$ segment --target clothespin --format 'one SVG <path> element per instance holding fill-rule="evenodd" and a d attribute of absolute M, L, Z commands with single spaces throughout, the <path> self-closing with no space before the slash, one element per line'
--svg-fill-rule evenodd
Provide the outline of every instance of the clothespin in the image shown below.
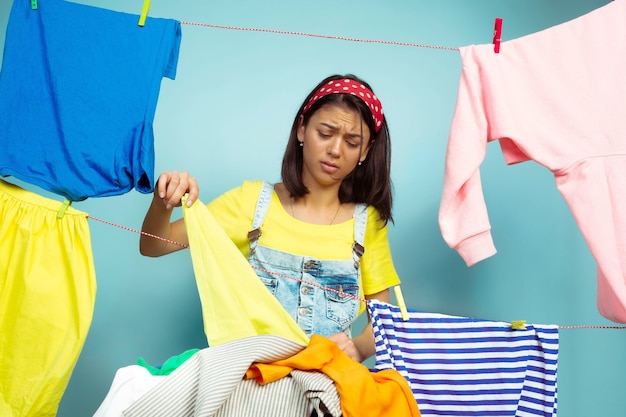
<path fill-rule="evenodd" d="M 512 321 L 511 324 L 511 328 L 514 330 L 527 330 L 526 326 L 525 325 L 526 320 L 519 320 L 517 321 Z"/>
<path fill-rule="evenodd" d="M 502 30 L 502 18 L 497 18 L 495 19 L 494 32 L 493 41 L 494 47 L 494 51 L 495 53 L 499 53 L 500 49 L 501 36 Z"/>
<path fill-rule="evenodd" d="M 64 201 L 57 214 L 57 218 L 62 218 L 70 205 L 71 205 L 72 202 L 66 198 Z"/>
<path fill-rule="evenodd" d="M 399 307 L 400 307 L 402 319 L 405 321 L 409 321 L 409 317 L 406 305 L 399 285 L 398 285 L 394 287 L 394 294 Z"/>
<path fill-rule="evenodd" d="M 37 10 L 38 8 L 38 1 L 36 0 L 31 0 L 31 9 L 33 10 Z"/>
<path fill-rule="evenodd" d="M 144 1 L 141 13 L 138 24 L 139 26 L 144 27 L 150 7 L 150 0 L 144 0 Z"/>

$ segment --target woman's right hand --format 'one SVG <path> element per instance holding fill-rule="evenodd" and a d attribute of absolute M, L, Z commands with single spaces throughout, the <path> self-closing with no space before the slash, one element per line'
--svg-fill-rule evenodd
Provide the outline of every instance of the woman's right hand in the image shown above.
<path fill-rule="evenodd" d="M 163 171 L 159 177 L 155 189 L 155 195 L 163 201 L 167 210 L 169 210 L 175 207 L 181 206 L 181 199 L 184 194 L 188 194 L 186 205 L 190 207 L 198 197 L 199 193 L 199 188 L 196 179 L 186 172 L 170 171 Z"/>

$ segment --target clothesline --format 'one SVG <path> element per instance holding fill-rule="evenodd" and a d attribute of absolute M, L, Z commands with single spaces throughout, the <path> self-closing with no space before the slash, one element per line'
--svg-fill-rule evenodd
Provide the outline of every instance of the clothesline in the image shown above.
<path fill-rule="evenodd" d="M 430 45 L 425 44 L 395 41 L 363 39 L 339 36 L 310 33 L 295 31 L 287 31 L 281 30 L 260 28 L 242 27 L 195 22 L 185 21 L 180 21 L 179 24 L 188 25 L 232 30 L 247 31 L 291 35 L 330 39 L 362 43 L 376 43 L 390 45 L 417 47 L 423 48 L 438 49 L 454 51 L 458 51 L 459 48 L 446 46 Z"/>
<path fill-rule="evenodd" d="M 105 220 L 88 214 L 87 217 L 96 221 L 128 231 L 153 238 L 185 248 L 190 247 L 186 244 L 182 243 L 145 232 Z M 298 279 L 287 275 L 281 274 L 271 271 L 264 270 L 257 267 L 252 267 L 271 274 L 290 279 L 294 279 L 312 286 L 326 290 L 332 291 L 338 293 L 343 296 L 352 298 L 362 302 L 367 302 L 367 300 L 350 294 L 344 293 L 338 290 L 322 286 L 318 284 Z M 559 329 L 603 329 L 626 330 L 626 326 L 587 325 L 558 325 Z"/>

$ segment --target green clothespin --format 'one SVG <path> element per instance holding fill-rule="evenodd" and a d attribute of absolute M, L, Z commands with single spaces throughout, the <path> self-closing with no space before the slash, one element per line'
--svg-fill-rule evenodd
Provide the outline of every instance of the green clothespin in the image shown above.
<path fill-rule="evenodd" d="M 63 218 L 64 215 L 71 204 L 72 202 L 66 198 L 64 201 L 57 214 L 57 218 Z"/>
<path fill-rule="evenodd" d="M 38 1 L 36 0 L 31 0 L 31 9 L 33 10 L 37 10 L 38 8 Z"/>
<path fill-rule="evenodd" d="M 142 27 L 144 26 L 147 18 L 150 7 L 150 0 L 144 0 L 144 1 L 141 13 L 139 20 L 138 25 Z"/>

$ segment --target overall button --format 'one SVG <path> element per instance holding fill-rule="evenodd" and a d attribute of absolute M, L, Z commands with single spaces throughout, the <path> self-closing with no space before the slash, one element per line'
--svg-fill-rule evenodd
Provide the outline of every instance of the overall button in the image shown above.
<path fill-rule="evenodd" d="M 304 316 L 309 314 L 309 310 L 306 308 L 302 307 L 298 309 L 298 311 L 299 315 Z"/>
<path fill-rule="evenodd" d="M 310 269 L 319 268 L 320 262 L 315 260 L 308 260 L 303 265 L 305 269 Z"/>
<path fill-rule="evenodd" d="M 306 295 L 307 295 L 312 292 L 312 289 L 309 287 L 303 286 L 301 289 L 301 294 Z"/>

